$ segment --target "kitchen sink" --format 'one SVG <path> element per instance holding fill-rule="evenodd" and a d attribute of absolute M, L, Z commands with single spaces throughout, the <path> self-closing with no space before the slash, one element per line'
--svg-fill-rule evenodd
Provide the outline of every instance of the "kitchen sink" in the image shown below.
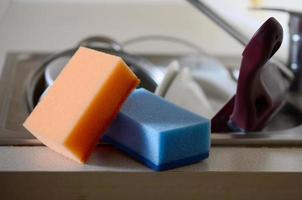
<path fill-rule="evenodd" d="M 51 54 L 47 53 L 13 53 L 9 53 L 7 57 L 0 81 L 0 146 L 21 145 L 43 145 L 21 126 L 30 112 L 31 105 L 28 102 L 29 98 L 33 104 L 37 103 L 46 86 L 43 74 L 43 69 L 37 70 L 39 67 Z M 269 122 L 266 128 L 260 132 L 253 132 L 244 134 L 240 133 L 212 133 L 212 145 L 251 146 L 302 146 L 302 109 L 298 106 L 299 98 L 288 95 L 287 101 L 284 105 L 278 112 Z M 179 59 L 182 55 L 140 55 L 155 64 L 160 70 L 165 71 L 163 66 L 167 66 L 172 60 Z M 225 57 L 218 58 L 227 66 L 233 67 L 238 66 L 239 58 Z"/>

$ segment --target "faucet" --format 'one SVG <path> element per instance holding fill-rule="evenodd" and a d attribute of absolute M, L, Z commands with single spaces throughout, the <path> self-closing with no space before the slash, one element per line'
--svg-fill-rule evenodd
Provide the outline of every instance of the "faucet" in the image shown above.
<path fill-rule="evenodd" d="M 296 94 L 302 91 L 302 29 L 302 13 L 287 10 L 283 9 L 271 8 L 251 8 L 257 10 L 270 10 L 277 11 L 286 12 L 290 14 L 289 30 L 290 30 L 290 41 L 288 61 L 286 65 L 281 61 L 273 57 L 268 63 L 271 64 L 275 64 L 283 74 L 287 77 L 292 80 L 290 88 L 291 93 Z M 186 0 L 191 4 L 200 11 L 241 44 L 245 47 L 249 43 L 249 38 L 229 23 L 222 17 L 211 8 L 203 2 L 199 0 Z"/>
<path fill-rule="evenodd" d="M 245 46 L 248 44 L 249 40 L 247 36 L 242 33 L 230 24 L 225 20 L 217 13 L 203 2 L 199 0 L 186 0 L 205 15 L 211 20 L 216 23 L 216 24 L 230 35 L 241 44 L 244 46 Z"/>
<path fill-rule="evenodd" d="M 291 92 L 295 93 L 299 93 L 302 92 L 302 13 L 295 11 L 278 8 L 262 7 L 257 7 L 255 8 L 250 8 L 253 10 L 266 10 L 273 11 L 284 12 L 289 14 L 289 51 L 287 65 L 290 68 L 294 75 L 294 79 L 291 85 Z"/>

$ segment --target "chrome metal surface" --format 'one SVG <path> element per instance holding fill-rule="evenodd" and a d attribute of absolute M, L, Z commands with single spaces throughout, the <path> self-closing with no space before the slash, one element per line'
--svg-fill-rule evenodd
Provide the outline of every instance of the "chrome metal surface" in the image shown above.
<path fill-rule="evenodd" d="M 156 73 L 158 69 L 151 63 L 141 57 L 128 54 L 122 51 L 117 51 L 113 49 L 109 48 L 93 47 L 94 49 L 105 52 L 122 57 L 136 75 L 140 78 L 141 82 L 139 87 L 142 87 L 150 91 L 154 91 L 157 85 L 154 78 L 155 75 L 152 73 Z M 32 74 L 26 86 L 26 94 L 27 104 L 30 112 L 38 102 L 41 95 L 46 88 L 44 73 L 46 67 L 52 62 L 64 56 L 70 57 L 74 54 L 77 49 L 70 49 L 59 53 L 52 56 L 47 59 L 39 66 L 32 71 Z"/>
<path fill-rule="evenodd" d="M 122 51 L 122 47 L 119 43 L 112 39 L 108 37 L 102 36 L 93 36 L 84 39 L 80 41 L 78 46 L 82 46 L 91 48 L 95 47 L 99 47 L 108 48 L 112 49 L 116 51 Z"/>
<path fill-rule="evenodd" d="M 225 31 L 228 33 L 241 44 L 244 46 L 249 42 L 249 38 L 234 27 L 225 20 L 217 13 L 203 2 L 198 0 L 186 0 L 190 3 L 208 17 L 220 27 Z"/>

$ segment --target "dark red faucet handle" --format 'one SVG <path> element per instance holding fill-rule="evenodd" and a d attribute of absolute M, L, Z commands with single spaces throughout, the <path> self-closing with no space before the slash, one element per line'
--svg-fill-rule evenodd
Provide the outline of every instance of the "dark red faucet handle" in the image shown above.
<path fill-rule="evenodd" d="M 274 100 L 266 98 L 268 93 L 261 85 L 261 70 L 267 62 L 275 53 L 281 45 L 283 38 L 283 30 L 279 22 L 275 19 L 271 17 L 261 26 L 251 39 L 242 54 L 242 58 L 239 77 L 238 80 L 236 95 L 234 104 L 234 108 L 229 120 L 228 125 L 234 129 L 238 130 L 255 131 L 259 129 L 259 124 L 264 124 L 264 122 L 267 118 L 263 116 L 268 113 L 269 105 L 262 109 L 262 111 L 257 114 L 257 102 L 261 100 L 261 106 L 265 101 L 272 102 Z M 275 76 L 274 74 L 270 74 L 270 76 Z"/>
<path fill-rule="evenodd" d="M 237 90 L 236 95 L 213 117 L 211 121 L 212 125 L 212 132 L 222 133 L 223 132 L 231 132 L 244 130 L 249 130 L 250 124 L 254 125 L 259 122 L 256 120 L 250 120 L 250 109 L 255 105 L 251 105 L 251 95 L 253 94 L 255 87 L 253 81 L 257 76 L 258 70 L 262 68 L 265 64 L 275 53 L 281 45 L 283 38 L 283 31 L 282 27 L 279 22 L 275 19 L 271 17 L 263 24 L 253 36 L 247 45 L 242 54 L 242 58 L 239 79 L 238 78 Z"/>
<path fill-rule="evenodd" d="M 283 37 L 283 31 L 282 27 L 278 21 L 274 18 L 270 17 L 257 31 L 253 36 L 245 48 L 242 54 L 243 57 L 253 61 L 256 65 L 258 64 L 262 65 L 268 61 L 275 53 L 278 50 L 282 43 Z"/>
<path fill-rule="evenodd" d="M 211 120 L 211 132 L 216 133 L 225 133 L 232 132 L 227 123 L 229 121 L 230 115 L 231 115 L 233 111 L 234 105 L 235 96 L 233 96 L 223 107 L 223 108 L 219 110 L 216 114 Z"/>

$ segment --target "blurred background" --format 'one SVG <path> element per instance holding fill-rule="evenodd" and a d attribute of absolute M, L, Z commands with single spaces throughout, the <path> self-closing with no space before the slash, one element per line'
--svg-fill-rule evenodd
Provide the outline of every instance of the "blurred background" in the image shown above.
<path fill-rule="evenodd" d="M 185 1 L 180 0 L 69 0 L 0 0 L 0 66 L 3 66 L 6 53 L 12 51 L 56 52 L 74 46 L 79 40 L 92 35 L 105 35 L 121 42 L 134 37 L 153 34 L 173 36 L 190 41 L 214 55 L 239 55 L 244 48 L 235 41 L 212 22 Z M 252 7 L 279 7 L 298 10 L 302 10 L 302 4 L 297 0 L 289 0 L 285 1 L 279 0 L 205 0 L 205 2 L 232 24 L 237 27 L 250 37 L 269 16 L 273 16 L 279 20 L 283 26 L 285 35 L 283 44 L 277 55 L 286 61 L 288 43 L 287 30 L 288 15 L 283 13 L 264 11 L 253 11 L 247 8 Z M 185 47 L 177 45 L 177 49 L 172 43 L 152 41 L 129 46 L 128 50 L 132 52 L 147 53 L 176 53 L 187 51 Z"/>

